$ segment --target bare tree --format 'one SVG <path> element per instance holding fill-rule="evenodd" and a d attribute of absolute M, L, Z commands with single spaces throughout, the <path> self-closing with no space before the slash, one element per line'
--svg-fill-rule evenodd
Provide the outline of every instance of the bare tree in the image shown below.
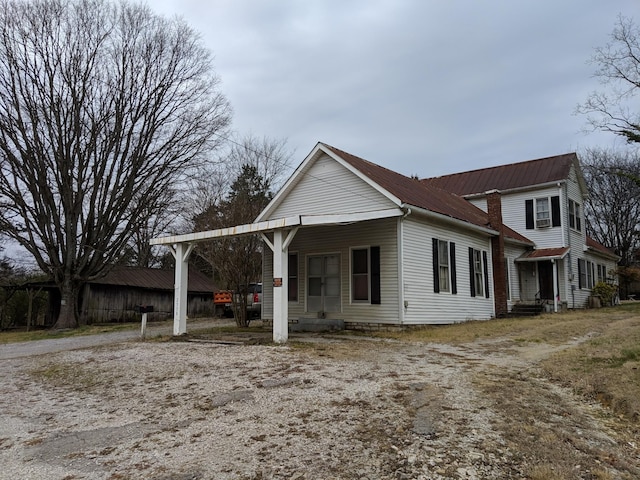
<path fill-rule="evenodd" d="M 634 254 L 640 247 L 640 186 L 631 177 L 640 177 L 640 163 L 637 153 L 626 151 L 611 151 L 599 149 L 590 149 L 580 155 L 585 179 L 590 189 L 590 195 L 585 205 L 585 213 L 588 234 L 602 244 L 614 249 L 617 254 L 621 256 L 620 265 L 627 266 L 632 263 Z"/>
<path fill-rule="evenodd" d="M 209 200 L 192 220 L 194 230 L 206 230 L 250 223 L 259 215 L 271 198 L 274 185 L 282 182 L 290 167 L 291 154 L 286 148 L 286 140 L 274 140 L 247 135 L 239 141 L 231 141 L 228 150 L 218 167 L 221 171 L 219 175 L 210 177 L 221 181 L 231 177 L 233 182 L 229 185 L 209 181 L 209 191 L 203 183 L 203 190 L 200 194 L 200 198 Z M 234 298 L 238 301 L 234 308 L 236 322 L 240 327 L 248 324 L 246 316 L 246 290 L 249 283 L 260 280 L 262 263 L 262 240 L 257 236 L 246 236 L 198 244 L 195 250 L 196 256 L 210 265 L 219 284 L 241 294 Z M 227 193 L 221 198 L 223 184 Z"/>
<path fill-rule="evenodd" d="M 610 132 L 623 137 L 630 143 L 640 143 L 640 112 L 637 108 L 637 96 L 640 92 L 640 29 L 631 19 L 620 16 L 611 35 L 610 41 L 603 47 L 597 47 L 591 61 L 597 67 L 595 74 L 601 81 L 606 90 L 591 93 L 583 105 L 578 106 L 578 112 L 588 115 L 588 120 L 592 128 Z"/>
<path fill-rule="evenodd" d="M 185 175 L 218 145 L 217 133 L 225 131 L 230 121 L 230 106 L 218 89 L 218 81 L 212 69 L 211 58 L 197 34 L 180 19 L 169 20 L 153 14 L 147 6 L 123 2 L 114 5 L 105 0 L 42 0 L 22 1 L 0 0 L 0 219 L 0 230 L 28 250 L 42 270 L 51 275 L 60 289 L 62 299 L 58 327 L 77 325 L 78 295 L 83 283 L 104 274 L 119 258 L 134 232 L 147 225 L 150 215 L 159 215 L 167 201 L 166 192 L 179 185 Z"/>
<path fill-rule="evenodd" d="M 258 175 L 267 183 L 272 190 L 277 190 L 286 179 L 290 173 L 293 152 L 287 149 L 287 139 L 274 139 L 264 136 L 260 138 L 250 133 L 237 140 L 231 140 L 229 144 L 229 151 L 222 161 L 223 166 L 234 172 L 240 172 L 243 166 L 248 165 L 255 167 Z"/>
<path fill-rule="evenodd" d="M 261 253 L 262 241 L 256 234 L 237 237 L 226 238 L 198 246 L 198 254 L 209 261 L 216 271 L 221 282 L 238 295 L 234 297 L 234 314 L 237 325 L 243 327 L 248 325 L 246 296 L 248 285 L 260 279 L 261 275 L 262 258 Z M 241 172 L 232 185 L 229 193 L 225 199 L 194 218 L 194 226 L 196 230 L 209 230 L 249 223 L 257 216 L 270 200 L 271 194 L 268 184 L 258 173 L 255 166 L 243 165 Z"/>

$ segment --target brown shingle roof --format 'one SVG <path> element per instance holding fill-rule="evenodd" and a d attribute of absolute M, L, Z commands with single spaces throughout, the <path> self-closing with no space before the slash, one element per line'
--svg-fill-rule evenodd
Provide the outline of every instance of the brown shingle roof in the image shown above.
<path fill-rule="evenodd" d="M 170 270 L 136 267 L 116 266 L 105 277 L 95 280 L 89 283 L 95 284 L 142 288 L 156 290 L 173 290 L 175 282 L 174 271 Z M 188 292 L 206 292 L 211 293 L 215 290 L 213 283 L 210 279 L 200 272 L 190 268 L 188 274 Z"/>
<path fill-rule="evenodd" d="M 473 224 L 473 225 L 490 228 L 487 214 L 482 210 L 461 197 L 431 184 L 426 183 L 408 177 L 358 157 L 326 144 L 322 144 L 328 149 L 404 203 L 408 204 Z M 505 234 L 509 237 L 528 243 L 532 243 L 530 240 L 505 226 Z"/>
<path fill-rule="evenodd" d="M 495 189 L 503 191 L 564 180 L 568 178 L 571 166 L 574 162 L 578 162 L 576 153 L 568 153 L 566 154 L 504 165 L 420 180 L 425 184 L 433 185 L 462 196 L 482 193 Z"/>

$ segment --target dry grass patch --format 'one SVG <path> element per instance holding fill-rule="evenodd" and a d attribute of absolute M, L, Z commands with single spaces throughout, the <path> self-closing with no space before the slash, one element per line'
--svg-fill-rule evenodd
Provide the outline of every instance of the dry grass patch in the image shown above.
<path fill-rule="evenodd" d="M 486 321 L 471 321 L 450 325 L 433 325 L 417 328 L 402 332 L 384 333 L 377 333 L 376 336 L 386 337 L 409 341 L 447 343 L 456 344 L 473 342 L 479 340 L 486 340 L 506 338 L 516 341 L 535 342 L 542 342 L 554 345 L 562 344 L 590 333 L 600 334 L 606 332 L 610 324 L 636 316 L 640 316 L 640 302 L 611 308 L 587 310 L 573 310 L 565 313 L 555 314 L 545 314 L 541 316 L 498 319 Z"/>
<path fill-rule="evenodd" d="M 518 461 L 526 477 L 535 480 L 550 479 L 559 480 L 584 478 L 607 479 L 610 471 L 617 470 L 620 479 L 636 479 L 640 473 L 636 467 L 610 453 L 618 448 L 614 440 L 599 433 L 598 426 L 590 418 L 590 410 L 585 410 L 578 404 L 574 404 L 544 378 L 538 378 L 519 373 L 507 374 L 500 370 L 484 372 L 477 375 L 474 384 L 494 402 L 496 415 L 494 428 L 501 431 L 511 450 L 519 453 Z"/>
<path fill-rule="evenodd" d="M 640 420 L 640 316 L 634 315 L 627 318 L 609 322 L 605 331 L 597 337 L 574 348 L 563 351 L 544 361 L 542 365 L 547 375 L 563 384 L 571 386 L 575 391 L 589 398 L 597 400 L 617 413 L 637 424 Z"/>
<path fill-rule="evenodd" d="M 0 344 L 4 344 L 22 342 L 82 336 L 126 330 L 140 329 L 140 322 L 135 323 L 112 323 L 92 325 L 86 325 L 73 329 L 68 329 L 58 330 L 52 329 L 42 330 L 42 329 L 26 331 L 26 329 L 0 332 Z"/>

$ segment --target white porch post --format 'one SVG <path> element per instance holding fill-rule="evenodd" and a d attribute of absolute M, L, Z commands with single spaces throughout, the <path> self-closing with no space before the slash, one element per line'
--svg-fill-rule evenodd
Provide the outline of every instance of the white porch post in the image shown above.
<path fill-rule="evenodd" d="M 558 298 L 559 294 L 558 289 L 558 264 L 557 260 L 553 259 L 552 260 L 553 280 L 554 302 L 554 312 L 557 313 L 558 311 Z"/>
<path fill-rule="evenodd" d="M 273 245 L 273 328 L 273 341 L 277 343 L 285 343 L 288 339 L 288 243 L 283 242 L 284 233 L 282 229 L 274 230 Z"/>
<path fill-rule="evenodd" d="M 181 335 L 187 332 L 186 324 L 187 316 L 188 269 L 188 258 L 193 248 L 193 244 L 177 243 L 174 250 L 172 252 L 175 259 L 175 272 L 174 295 L 174 316 L 173 335 Z"/>

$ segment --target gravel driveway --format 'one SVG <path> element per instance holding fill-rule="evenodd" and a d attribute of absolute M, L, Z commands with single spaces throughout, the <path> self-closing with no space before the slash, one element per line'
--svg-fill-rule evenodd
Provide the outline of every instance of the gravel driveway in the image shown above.
<path fill-rule="evenodd" d="M 203 341 L 144 342 L 130 338 L 111 336 L 111 341 L 62 351 L 53 344 L 39 355 L 15 353 L 22 347 L 0 348 L 0 479 L 147 479 L 170 480 L 203 479 L 376 479 L 639 478 L 640 462 L 636 445 L 615 426 L 615 420 L 598 405 L 587 403 L 539 375 L 537 361 L 562 348 L 497 341 L 453 346 L 350 337 L 311 335 L 293 338 L 288 346 L 254 345 L 231 341 Z M 547 471 L 558 475 L 545 477 L 539 458 L 523 448 L 518 436 L 548 431 L 536 441 L 541 444 L 557 438 L 562 448 L 562 459 L 554 460 L 548 452 Z"/>

